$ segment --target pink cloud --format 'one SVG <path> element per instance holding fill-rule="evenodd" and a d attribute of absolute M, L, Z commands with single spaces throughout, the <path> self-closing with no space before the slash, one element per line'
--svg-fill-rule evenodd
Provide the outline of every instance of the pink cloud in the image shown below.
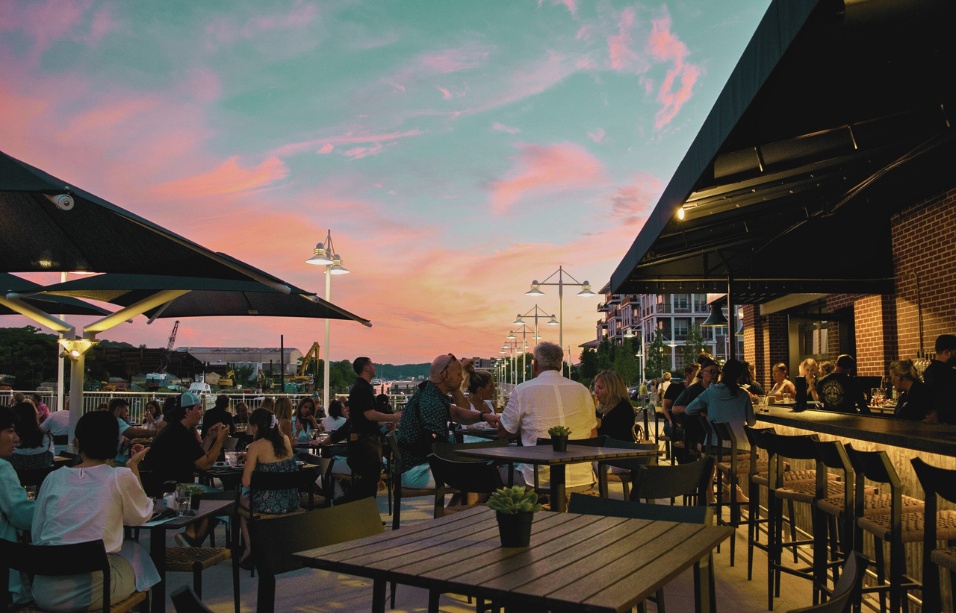
<path fill-rule="evenodd" d="M 383 150 L 383 146 L 381 143 L 377 143 L 371 147 L 357 147 L 346 150 L 344 154 L 347 158 L 355 160 L 370 156 L 377 155 Z"/>
<path fill-rule="evenodd" d="M 238 11 L 233 12 L 226 16 L 214 20 L 206 25 L 205 32 L 207 39 L 218 44 L 231 43 L 237 40 L 255 40 L 263 36 L 279 32 L 294 31 L 306 31 L 318 17 L 318 10 L 316 6 L 310 3 L 298 1 L 286 13 L 271 12 L 246 16 L 238 15 Z"/>
<path fill-rule="evenodd" d="M 438 86 L 437 87 L 437 88 L 442 94 L 444 100 L 449 100 L 453 97 L 450 91 L 442 87 Z"/>
<path fill-rule="evenodd" d="M 332 152 L 333 148 L 346 145 L 371 144 L 373 149 L 381 150 L 381 143 L 393 143 L 406 138 L 420 136 L 426 133 L 421 130 L 416 129 L 400 132 L 363 134 L 348 132 L 341 135 L 286 144 L 274 150 L 270 154 L 283 158 L 288 156 L 310 151 L 325 154 Z"/>
<path fill-rule="evenodd" d="M 635 20 L 635 13 L 633 7 L 627 7 L 622 11 L 617 25 L 618 33 L 607 37 L 607 41 L 610 67 L 615 70 L 623 70 L 630 66 L 638 57 L 636 53 L 631 47 L 632 40 L 631 33 Z"/>
<path fill-rule="evenodd" d="M 596 143 L 600 143 L 605 139 L 606 134 L 604 129 L 599 128 L 598 130 L 588 132 L 588 135 L 591 140 Z"/>
<path fill-rule="evenodd" d="M 490 54 L 490 48 L 483 46 L 466 46 L 460 48 L 448 49 L 435 53 L 422 55 L 419 59 L 419 65 L 429 72 L 446 73 L 451 73 L 478 68 L 486 61 Z"/>
<path fill-rule="evenodd" d="M 158 195 L 190 199 L 204 198 L 212 196 L 231 196 L 258 191 L 284 179 L 288 173 L 288 169 L 280 159 L 272 156 L 254 168 L 243 168 L 239 163 L 237 156 L 232 156 L 210 171 L 197 175 L 161 184 L 156 187 Z"/>
<path fill-rule="evenodd" d="M 517 134 L 522 131 L 518 128 L 505 125 L 495 121 L 492 125 L 493 130 L 510 134 Z"/>
<path fill-rule="evenodd" d="M 21 4 L 4 3 L 4 9 L 0 11 L 0 31 L 17 31 L 26 34 L 34 43 L 28 54 L 31 62 L 40 57 L 44 51 L 57 41 L 64 39 L 96 45 L 111 31 L 115 28 L 116 24 L 107 10 L 102 8 L 89 16 L 90 9 L 93 4 L 90 0 L 62 3 L 55 0 L 48 0 L 44 2 L 29 2 Z"/>
<path fill-rule="evenodd" d="M 689 53 L 686 45 L 670 31 L 671 21 L 667 14 L 660 18 L 652 21 L 653 29 L 647 45 L 649 51 L 655 59 L 673 64 L 668 70 L 659 90 L 657 98 L 664 106 L 655 115 L 655 128 L 660 129 L 669 123 L 691 97 L 693 87 L 700 75 L 700 67 L 685 61 Z"/>
<path fill-rule="evenodd" d="M 604 181 L 604 173 L 601 163 L 579 146 L 568 143 L 549 146 L 521 145 L 516 165 L 508 178 L 494 182 L 491 186 L 491 199 L 492 209 L 495 214 L 503 213 L 522 198 L 597 185 Z"/>
<path fill-rule="evenodd" d="M 648 173 L 640 172 L 632 184 L 619 188 L 611 197 L 612 210 L 611 215 L 612 219 L 616 220 L 626 225 L 643 224 L 654 205 L 662 192 L 662 183 L 659 178 Z"/>
<path fill-rule="evenodd" d="M 577 12 L 577 7 L 576 0 L 551 0 L 551 5 L 563 5 L 569 12 L 573 16 L 575 16 Z M 543 4 L 543 0 L 539 0 L 538 5 L 540 8 Z"/>

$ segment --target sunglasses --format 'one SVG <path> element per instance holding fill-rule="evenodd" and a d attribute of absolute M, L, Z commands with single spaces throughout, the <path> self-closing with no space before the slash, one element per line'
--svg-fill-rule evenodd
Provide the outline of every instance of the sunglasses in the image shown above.
<path fill-rule="evenodd" d="M 717 369 L 705 369 L 704 372 L 707 372 L 713 376 L 715 376 L 719 375 L 720 371 Z"/>
<path fill-rule="evenodd" d="M 457 359 L 453 354 L 449 353 L 448 355 L 450 359 L 446 364 L 445 367 L 441 370 L 440 375 L 444 375 L 451 363 L 457 361 Z"/>

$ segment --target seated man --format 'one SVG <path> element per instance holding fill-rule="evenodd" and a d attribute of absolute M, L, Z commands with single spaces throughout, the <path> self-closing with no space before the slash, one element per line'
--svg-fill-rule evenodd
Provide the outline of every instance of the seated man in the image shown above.
<path fill-rule="evenodd" d="M 480 412 L 461 407 L 468 406 L 460 389 L 463 378 L 462 364 L 451 354 L 439 356 L 432 361 L 429 379 L 421 384 L 404 409 L 396 435 L 402 458 L 402 486 L 411 488 L 428 489 L 435 487 L 435 482 L 426 458 L 431 452 L 432 444 L 437 440 L 450 441 L 448 423 L 452 421 L 463 424 L 472 424 L 482 420 L 497 425 L 497 417 L 492 411 Z M 449 392 L 455 399 L 457 404 L 452 404 Z"/>
<path fill-rule="evenodd" d="M 117 450 L 117 454 L 115 460 L 118 465 L 124 465 L 129 458 L 129 454 L 130 446 L 133 440 L 139 438 L 148 438 L 153 436 L 154 432 L 148 428 L 133 426 L 129 425 L 129 401 L 125 398 L 116 397 L 109 401 L 107 410 L 112 413 L 117 420 L 119 427 L 119 434 Z"/>
<path fill-rule="evenodd" d="M 553 426 L 562 425 L 570 428 L 572 439 L 591 438 L 597 436 L 597 426 L 595 405 L 590 393 L 586 387 L 562 376 L 563 352 L 555 343 L 541 342 L 534 348 L 532 363 L 532 380 L 522 383 L 515 387 L 500 418 L 499 432 L 501 436 L 519 435 L 524 446 L 536 446 L 538 438 L 549 438 L 548 430 Z M 590 487 L 595 481 L 590 463 L 577 463 L 567 466 L 566 487 L 580 489 Z M 534 469 L 533 465 L 517 464 L 515 468 L 515 485 L 534 486 Z M 542 468 L 539 472 L 539 487 L 546 487 L 549 476 L 548 468 Z"/>
<path fill-rule="evenodd" d="M 838 412 L 859 413 L 867 415 L 871 413 L 867 404 L 863 389 L 855 378 L 850 376 L 855 366 L 854 357 L 844 354 L 838 357 L 834 371 L 817 382 L 816 386 L 820 399 L 823 403 L 825 410 Z"/>
<path fill-rule="evenodd" d="M 956 409 L 954 409 L 954 398 L 956 398 L 956 350 L 956 336 L 945 334 L 937 337 L 935 344 L 935 357 L 922 374 L 924 382 L 929 388 L 932 406 L 926 421 L 934 423 L 956 423 Z"/>
<path fill-rule="evenodd" d="M 69 435 L 70 431 L 70 414 L 69 410 L 68 399 L 67 400 L 66 406 L 63 410 L 52 412 L 48 418 L 40 424 L 41 431 L 50 434 L 54 439 L 55 454 L 58 455 L 64 451 L 71 451 L 66 444 L 56 444 L 57 437 L 64 437 Z"/>
<path fill-rule="evenodd" d="M 199 395 L 187 392 L 179 397 L 178 406 L 169 409 L 166 414 L 167 426 L 160 430 L 152 440 L 149 453 L 143 463 L 143 468 L 151 472 L 153 483 L 164 483 L 168 481 L 179 483 L 193 483 L 195 469 L 204 470 L 211 468 L 219 456 L 223 443 L 229 434 L 228 427 L 221 423 L 213 425 L 209 430 L 209 436 L 205 442 L 207 449 L 200 442 L 196 429 L 203 417 L 203 406 Z M 201 521 L 199 526 L 190 525 L 181 537 L 190 545 L 199 547 L 213 524 Z"/>

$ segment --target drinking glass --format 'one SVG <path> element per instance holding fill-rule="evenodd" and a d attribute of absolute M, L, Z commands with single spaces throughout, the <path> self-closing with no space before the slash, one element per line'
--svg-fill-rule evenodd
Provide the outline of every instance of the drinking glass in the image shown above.
<path fill-rule="evenodd" d="M 191 498 L 190 492 L 186 490 L 177 490 L 175 496 L 176 509 L 179 515 L 183 517 L 190 508 Z"/>

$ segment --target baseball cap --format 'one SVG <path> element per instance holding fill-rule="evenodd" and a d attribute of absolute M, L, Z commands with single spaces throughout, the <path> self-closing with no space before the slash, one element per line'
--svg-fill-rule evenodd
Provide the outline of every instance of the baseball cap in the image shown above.
<path fill-rule="evenodd" d="M 184 408 L 202 404 L 202 402 L 199 396 L 190 392 L 186 392 L 181 395 L 180 401 L 180 406 Z"/>

